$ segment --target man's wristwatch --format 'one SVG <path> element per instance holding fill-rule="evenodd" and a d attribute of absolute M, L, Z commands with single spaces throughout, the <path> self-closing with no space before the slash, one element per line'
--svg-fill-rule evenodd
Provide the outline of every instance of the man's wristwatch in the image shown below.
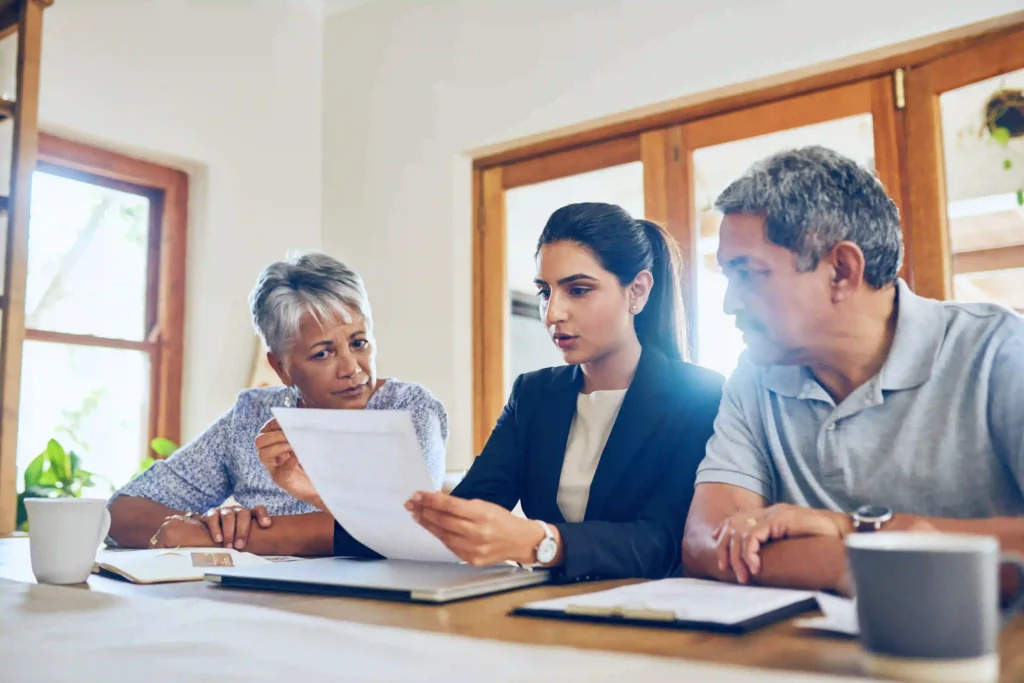
<path fill-rule="evenodd" d="M 546 537 L 541 541 L 535 549 L 535 556 L 537 565 L 543 566 L 551 563 L 557 555 L 558 551 L 558 544 L 549 525 L 543 521 L 539 520 L 535 520 L 543 529 Z"/>
<path fill-rule="evenodd" d="M 885 523 L 891 520 L 893 516 L 893 509 L 883 506 L 869 505 L 865 505 L 856 509 L 851 515 L 852 525 L 855 532 L 870 532 L 879 531 Z"/>

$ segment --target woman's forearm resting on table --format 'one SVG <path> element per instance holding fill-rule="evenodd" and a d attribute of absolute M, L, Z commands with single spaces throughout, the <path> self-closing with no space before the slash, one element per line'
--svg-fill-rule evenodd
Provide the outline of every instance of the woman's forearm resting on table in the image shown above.
<path fill-rule="evenodd" d="M 109 507 L 111 521 L 109 536 L 122 548 L 146 548 L 150 546 L 150 540 L 169 516 L 185 514 L 183 511 L 173 509 L 149 499 L 130 496 L 119 496 Z"/>
<path fill-rule="evenodd" d="M 265 529 L 254 523 L 249 526 L 249 536 L 244 546 L 243 551 L 266 555 L 329 555 L 333 553 L 334 521 L 329 513 L 318 512 L 305 514 L 272 516 L 270 526 Z M 169 516 L 184 515 L 183 511 L 173 509 L 151 500 L 137 497 L 121 496 L 110 505 L 111 523 L 109 537 L 123 548 L 151 548 L 151 541 Z M 219 547 L 212 539 L 203 537 L 206 526 L 196 525 L 195 533 L 188 539 L 200 546 Z"/>
<path fill-rule="evenodd" d="M 308 514 L 271 516 L 272 524 L 267 529 L 252 524 L 244 551 L 261 555 L 330 556 L 334 551 L 334 519 L 329 513 L 316 512 Z"/>

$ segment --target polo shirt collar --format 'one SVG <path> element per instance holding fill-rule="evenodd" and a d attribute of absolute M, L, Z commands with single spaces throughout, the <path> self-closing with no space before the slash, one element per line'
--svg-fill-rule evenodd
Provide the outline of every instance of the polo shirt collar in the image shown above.
<path fill-rule="evenodd" d="M 946 332 L 945 309 L 943 302 L 917 296 L 901 278 L 897 283 L 897 325 L 891 349 L 880 373 L 881 390 L 902 390 L 918 387 L 930 378 Z"/>

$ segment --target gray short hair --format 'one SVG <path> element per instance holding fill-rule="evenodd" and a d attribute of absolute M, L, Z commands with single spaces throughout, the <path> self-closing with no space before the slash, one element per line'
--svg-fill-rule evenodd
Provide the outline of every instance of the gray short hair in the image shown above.
<path fill-rule="evenodd" d="M 372 326 L 372 314 L 363 280 L 357 273 L 336 259 L 321 253 L 308 253 L 283 261 L 272 263 L 261 273 L 249 298 L 253 324 L 269 350 L 279 356 L 287 351 L 291 342 L 298 333 L 303 314 L 311 312 L 322 322 L 337 319 L 350 320 L 350 311 L 356 311 L 364 317 L 368 326 Z"/>
<path fill-rule="evenodd" d="M 766 238 L 771 242 L 798 254 L 797 267 L 802 273 L 817 268 L 822 256 L 841 241 L 851 241 L 859 246 L 865 257 L 865 281 L 876 290 L 894 281 L 902 264 L 903 248 L 898 209 L 877 178 L 852 160 L 824 147 L 812 146 L 778 153 L 756 163 L 724 190 L 716 199 L 715 208 L 725 214 L 750 214 L 764 217 Z"/>

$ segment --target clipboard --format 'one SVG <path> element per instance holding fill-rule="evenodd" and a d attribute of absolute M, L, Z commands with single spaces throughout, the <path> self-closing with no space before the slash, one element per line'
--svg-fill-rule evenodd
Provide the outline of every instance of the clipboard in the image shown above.
<path fill-rule="evenodd" d="M 649 604 L 631 604 L 629 599 L 618 605 L 592 604 L 594 597 L 623 590 L 619 588 L 575 597 L 580 599 L 573 603 L 573 597 L 532 603 L 511 610 L 510 615 L 616 625 L 707 631 L 732 634 L 744 634 L 819 608 L 817 600 L 813 593 L 798 591 L 780 591 L 793 594 L 779 599 L 776 595 L 772 606 L 761 609 L 749 607 L 750 615 L 740 619 L 725 618 L 718 620 L 706 617 L 708 609 L 694 610 L 694 617 L 681 616 L 679 607 L 668 609 Z M 692 584 L 695 580 L 677 579 L 673 581 L 687 581 Z M 650 582 L 654 586 L 662 582 Z"/>

